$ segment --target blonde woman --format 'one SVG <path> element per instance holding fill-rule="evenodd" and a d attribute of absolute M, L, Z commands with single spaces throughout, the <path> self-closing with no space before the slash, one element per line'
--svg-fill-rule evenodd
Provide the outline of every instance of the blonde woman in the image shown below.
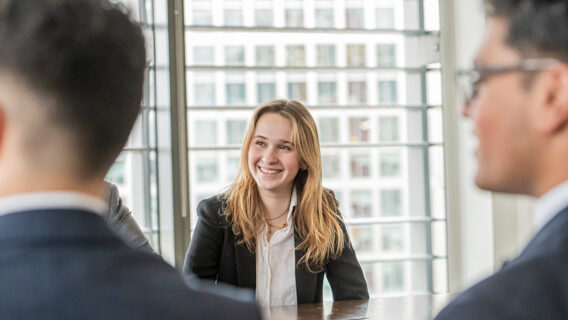
<path fill-rule="evenodd" d="M 362 271 L 350 242 L 333 193 L 322 187 L 322 170 L 320 148 L 316 125 L 310 113 L 301 103 L 291 100 L 274 100 L 258 108 L 254 113 L 245 135 L 241 153 L 241 161 L 236 179 L 226 192 L 200 202 L 197 211 L 199 217 L 184 265 L 184 273 L 256 290 L 257 300 L 264 306 L 286 305 L 318 302 L 322 301 L 323 277 L 327 275 L 335 300 L 368 299 L 368 290 Z"/>

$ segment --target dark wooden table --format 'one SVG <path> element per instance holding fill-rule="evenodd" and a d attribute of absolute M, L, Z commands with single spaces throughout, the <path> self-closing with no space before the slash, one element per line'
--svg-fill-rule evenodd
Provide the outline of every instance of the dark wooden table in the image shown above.
<path fill-rule="evenodd" d="M 412 320 L 431 319 L 450 301 L 453 296 L 445 294 L 446 295 L 419 295 L 399 297 L 387 297 L 373 298 L 367 301 L 354 300 L 352 301 L 340 301 L 336 302 L 328 301 L 322 303 L 268 308 L 263 310 L 266 319 L 360 319 L 403 320 L 407 319 Z"/>

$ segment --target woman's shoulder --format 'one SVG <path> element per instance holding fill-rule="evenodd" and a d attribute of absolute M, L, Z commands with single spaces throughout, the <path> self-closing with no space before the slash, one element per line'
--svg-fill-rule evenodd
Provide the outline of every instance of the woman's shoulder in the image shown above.
<path fill-rule="evenodd" d="M 223 210 L 226 202 L 222 194 L 219 194 L 200 200 L 197 209 L 198 216 L 206 216 L 204 217 L 219 219 L 223 214 Z"/>

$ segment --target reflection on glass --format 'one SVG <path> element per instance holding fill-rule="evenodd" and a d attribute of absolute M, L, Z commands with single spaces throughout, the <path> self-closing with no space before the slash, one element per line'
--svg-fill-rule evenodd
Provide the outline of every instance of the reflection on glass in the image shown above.
<path fill-rule="evenodd" d="M 292 99 L 297 100 L 301 102 L 305 102 L 306 100 L 306 86 L 305 82 L 289 82 L 288 85 L 288 95 L 289 99 Z"/>
<path fill-rule="evenodd" d="M 333 9 L 315 9 L 315 27 L 318 28 L 333 28 L 334 26 L 334 14 Z"/>
<path fill-rule="evenodd" d="M 196 163 L 197 182 L 213 182 L 217 181 L 218 177 L 217 168 L 217 160 L 214 158 L 197 158 Z"/>
<path fill-rule="evenodd" d="M 389 81 L 379 81 L 378 84 L 378 99 L 379 103 L 393 103 L 397 101 L 397 92 L 396 81 L 392 80 L 387 80 Z"/>
<path fill-rule="evenodd" d="M 243 141 L 244 135 L 246 128 L 246 120 L 227 120 L 226 132 L 227 134 L 227 143 L 230 144 L 236 144 L 240 145 Z"/>
<path fill-rule="evenodd" d="M 348 103 L 353 104 L 362 104 L 366 103 L 367 99 L 367 91 L 366 82 L 364 81 L 350 81 L 348 84 Z"/>
<path fill-rule="evenodd" d="M 339 156 L 337 155 L 323 155 L 322 158 L 322 174 L 323 178 L 335 178 L 340 176 L 340 167 Z"/>
<path fill-rule="evenodd" d="M 404 282 L 403 271 L 403 267 L 402 263 L 398 262 L 394 262 L 390 263 L 383 263 L 382 267 L 383 273 L 383 278 L 382 276 L 383 284 L 383 292 L 388 293 L 399 292 L 403 291 L 404 287 L 403 286 Z"/>
<path fill-rule="evenodd" d="M 244 65 L 244 47 L 242 46 L 226 46 L 225 49 L 225 64 L 228 66 L 240 66 Z"/>
<path fill-rule="evenodd" d="M 256 64 L 259 66 L 272 66 L 275 64 L 274 61 L 274 47 L 272 46 L 256 46 Z"/>
<path fill-rule="evenodd" d="M 320 118 L 318 122 L 319 126 L 320 142 L 325 143 L 331 143 L 338 142 L 339 138 L 339 126 L 337 118 Z"/>
<path fill-rule="evenodd" d="M 286 46 L 286 61 L 288 66 L 304 66 L 305 64 L 305 50 L 303 45 L 290 45 Z"/>
<path fill-rule="evenodd" d="M 350 134 L 350 142 L 369 142 L 369 130 L 370 126 L 369 123 L 369 119 L 364 117 L 360 117 L 356 118 L 349 118 Z"/>
<path fill-rule="evenodd" d="M 226 86 L 226 100 L 228 105 L 244 105 L 246 101 L 245 96 L 245 84 L 243 83 L 227 83 Z"/>
<path fill-rule="evenodd" d="M 335 46 L 333 45 L 318 45 L 316 46 L 317 56 L 317 66 L 324 67 L 335 66 L 335 60 L 336 62 L 335 53 Z"/>
<path fill-rule="evenodd" d="M 377 66 L 382 67 L 395 67 L 396 65 L 396 52 L 395 45 L 393 44 L 380 44 L 376 46 L 377 58 Z"/>
<path fill-rule="evenodd" d="M 301 9 L 286 9 L 285 12 L 285 23 L 286 27 L 294 28 L 298 28 L 303 27 L 303 10 Z"/>
<path fill-rule="evenodd" d="M 268 9 L 256 9 L 255 12 L 255 25 L 259 27 L 270 27 L 273 25 L 272 18 L 272 10 Z"/>
<path fill-rule="evenodd" d="M 363 45 L 347 45 L 347 65 L 353 67 L 360 67 L 365 66 L 365 46 Z"/>
<path fill-rule="evenodd" d="M 276 95 L 275 90 L 275 84 L 273 83 L 258 83 L 257 86 L 257 98 L 258 104 L 263 104 L 272 100 L 274 100 Z"/>
<path fill-rule="evenodd" d="M 381 227 L 382 238 L 382 248 L 383 252 L 388 253 L 395 253 L 400 252 L 403 248 L 403 228 L 399 225 L 385 225 Z"/>
<path fill-rule="evenodd" d="M 361 8 L 347 8 L 346 11 L 346 28 L 353 29 L 359 29 L 364 27 L 364 20 L 363 9 Z"/>
<path fill-rule="evenodd" d="M 336 103 L 337 98 L 336 95 L 336 83 L 334 82 L 318 82 L 318 94 L 319 102 L 322 104 L 331 104 Z"/>
<path fill-rule="evenodd" d="M 243 24 L 243 14 L 242 10 L 234 9 L 225 9 L 224 12 L 224 25 L 227 26 L 242 26 Z"/>
<path fill-rule="evenodd" d="M 379 155 L 380 161 L 380 173 L 381 177 L 396 177 L 400 176 L 400 155 L 397 151 L 397 153 L 383 153 Z"/>
<path fill-rule="evenodd" d="M 395 142 L 399 141 L 399 118 L 395 116 L 386 116 L 382 117 L 379 117 L 379 141 L 384 142 Z"/>

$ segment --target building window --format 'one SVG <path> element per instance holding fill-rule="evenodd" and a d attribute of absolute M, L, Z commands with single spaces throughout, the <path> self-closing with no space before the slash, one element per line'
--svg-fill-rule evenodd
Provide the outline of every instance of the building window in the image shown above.
<path fill-rule="evenodd" d="M 376 28 L 379 29 L 394 29 L 394 17 L 393 8 L 379 8 L 377 9 L 376 10 Z"/>
<path fill-rule="evenodd" d="M 303 22 L 303 10 L 301 9 L 286 9 L 285 12 L 285 19 L 286 27 L 293 28 L 299 28 L 303 27 L 304 23 Z"/>
<path fill-rule="evenodd" d="M 380 173 L 381 177 L 396 177 L 400 176 L 400 157 L 399 153 L 383 153 L 379 155 L 380 161 Z"/>
<path fill-rule="evenodd" d="M 217 145 L 217 125 L 216 121 L 201 120 L 203 121 L 195 121 L 195 137 L 200 137 L 195 140 L 195 145 Z"/>
<path fill-rule="evenodd" d="M 372 216 L 372 203 L 371 192 L 367 190 L 363 191 L 351 191 L 351 200 L 352 218 L 364 218 Z"/>
<path fill-rule="evenodd" d="M 402 212 L 401 211 L 401 194 L 400 190 L 382 190 L 380 200 L 381 198 L 381 208 L 382 216 L 401 216 Z"/>
<path fill-rule="evenodd" d="M 398 262 L 394 262 L 392 263 L 385 263 L 382 265 L 383 273 L 383 292 L 388 293 L 399 292 L 403 291 L 403 267 L 402 263 Z"/>
<path fill-rule="evenodd" d="M 244 65 L 244 47 L 242 46 L 229 46 L 225 47 L 225 64 L 228 66 L 240 66 Z"/>
<path fill-rule="evenodd" d="M 337 118 L 320 118 L 318 122 L 319 122 L 319 126 L 320 142 L 325 143 L 335 143 L 339 141 L 339 126 Z"/>
<path fill-rule="evenodd" d="M 243 83 L 227 83 L 226 86 L 226 100 L 228 105 L 243 105 L 246 103 L 245 94 L 245 84 Z"/>
<path fill-rule="evenodd" d="M 274 47 L 272 46 L 257 46 L 256 49 L 256 64 L 259 66 L 271 66 L 275 65 L 274 60 Z"/>
<path fill-rule="evenodd" d="M 361 67 L 365 66 L 366 63 L 365 58 L 365 49 L 364 45 L 347 45 L 347 65 L 351 67 Z"/>
<path fill-rule="evenodd" d="M 378 84 L 378 97 L 379 103 L 395 103 L 397 100 L 397 92 L 396 81 L 390 80 L 388 81 L 379 81 Z"/>
<path fill-rule="evenodd" d="M 216 182 L 218 177 L 217 172 L 217 160 L 214 158 L 198 158 L 196 165 L 197 180 L 200 182 Z"/>
<path fill-rule="evenodd" d="M 272 10 L 268 9 L 256 9 L 255 12 L 255 25 L 258 27 L 272 27 L 273 23 L 272 16 L 273 18 Z"/>
<path fill-rule="evenodd" d="M 350 118 L 349 120 L 350 138 L 350 142 L 369 142 L 369 131 L 370 127 L 369 123 L 369 119 L 364 117 L 359 117 L 355 118 Z"/>
<path fill-rule="evenodd" d="M 228 157 L 227 160 L 227 180 L 231 182 L 233 182 L 235 179 L 237 175 L 240 161 L 240 157 L 236 156 L 238 157 Z"/>
<path fill-rule="evenodd" d="M 268 102 L 275 99 L 276 94 L 275 93 L 275 84 L 273 83 L 258 83 L 257 86 L 257 101 L 260 105 L 261 104 Z"/>
<path fill-rule="evenodd" d="M 194 65 L 213 65 L 214 63 L 214 51 L 213 47 L 208 46 L 204 47 L 198 46 L 200 47 L 194 47 L 193 50 L 193 61 Z"/>
<path fill-rule="evenodd" d="M 379 141 L 384 142 L 395 142 L 399 141 L 399 122 L 398 117 L 394 116 L 385 116 L 383 117 L 379 117 Z"/>
<path fill-rule="evenodd" d="M 333 28 L 334 26 L 334 13 L 333 9 L 315 9 L 315 27 L 318 28 Z"/>
<path fill-rule="evenodd" d="M 117 184 L 123 184 L 124 182 L 125 166 L 125 156 L 121 153 L 117 158 L 112 166 L 108 172 L 105 178 L 106 179 L 113 182 Z"/>
<path fill-rule="evenodd" d="M 242 26 L 243 24 L 243 14 L 242 10 L 229 9 L 225 9 L 224 12 L 224 25 L 227 26 Z"/>
<path fill-rule="evenodd" d="M 291 99 L 299 101 L 306 101 L 306 86 L 305 82 L 289 82 L 288 85 L 288 95 L 289 99 Z"/>
<path fill-rule="evenodd" d="M 350 81 L 348 84 L 348 103 L 353 104 L 365 104 L 367 101 L 367 91 L 366 82 L 362 81 Z"/>
<path fill-rule="evenodd" d="M 340 165 L 339 156 L 337 155 L 323 155 L 322 158 L 322 174 L 323 178 L 336 178 L 340 177 Z"/>
<path fill-rule="evenodd" d="M 382 251 L 385 253 L 399 253 L 403 248 L 403 228 L 399 225 L 385 225 L 381 227 L 382 241 Z"/>
<path fill-rule="evenodd" d="M 318 82 L 318 97 L 319 103 L 324 104 L 331 104 L 336 103 L 337 98 L 336 93 L 336 83 L 334 82 Z"/>
<path fill-rule="evenodd" d="M 352 227 L 352 233 L 351 240 L 354 250 L 358 253 L 372 253 L 374 249 L 373 243 L 374 241 L 374 235 L 372 227 Z"/>
<path fill-rule="evenodd" d="M 194 86 L 194 99 L 196 105 L 203 106 L 211 106 L 215 105 L 215 87 L 213 83 L 196 83 Z"/>
<path fill-rule="evenodd" d="M 212 25 L 212 17 L 211 10 L 207 9 L 194 9 L 193 12 L 193 25 L 200 26 L 207 26 Z"/>
<path fill-rule="evenodd" d="M 317 66 L 323 67 L 336 66 L 335 47 L 334 45 L 318 45 L 316 46 L 317 54 Z"/>
<path fill-rule="evenodd" d="M 286 61 L 288 66 L 304 66 L 305 64 L 305 49 L 303 45 L 290 45 L 286 46 Z"/>
<path fill-rule="evenodd" d="M 361 8 L 347 8 L 346 11 L 346 28 L 353 29 L 360 29 L 364 27 L 364 20 L 363 9 Z"/>
<path fill-rule="evenodd" d="M 395 67 L 396 65 L 396 52 L 395 45 L 391 44 L 380 44 L 378 45 L 377 46 L 377 66 L 382 67 Z"/>
<path fill-rule="evenodd" d="M 369 154 L 351 154 L 351 177 L 356 178 L 370 177 L 370 159 Z"/>
<path fill-rule="evenodd" d="M 229 144 L 234 144 L 241 145 L 243 141 L 244 135 L 246 128 L 246 120 L 228 120 L 227 123 L 226 132 L 227 136 L 226 136 L 228 145 Z"/>

